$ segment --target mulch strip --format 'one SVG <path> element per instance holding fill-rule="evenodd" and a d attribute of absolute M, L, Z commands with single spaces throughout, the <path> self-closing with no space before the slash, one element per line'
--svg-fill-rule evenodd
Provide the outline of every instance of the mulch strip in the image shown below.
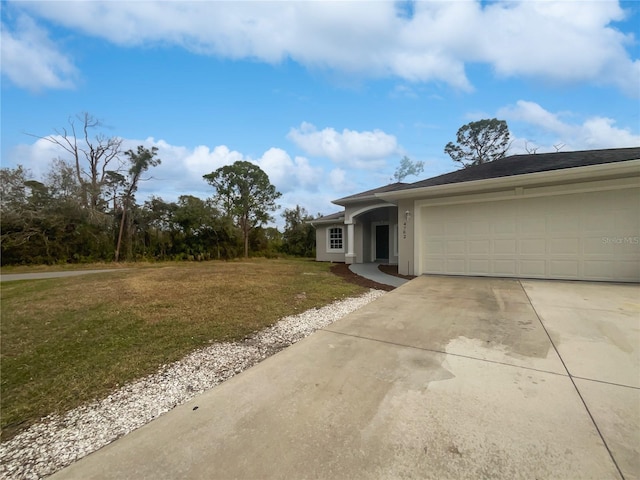
<path fill-rule="evenodd" d="M 403 275 L 398 273 L 398 266 L 396 265 L 386 265 L 382 264 L 378 266 L 379 270 L 386 274 L 398 277 L 409 280 L 416 278 L 416 276 L 408 275 Z"/>
<path fill-rule="evenodd" d="M 370 288 L 379 290 L 390 291 L 394 289 L 392 286 L 380 284 L 355 274 L 349 269 L 347 264 L 337 263 L 331 266 L 332 273 L 342 278 L 346 281 L 366 288 Z"/>
<path fill-rule="evenodd" d="M 364 287 L 387 291 L 392 291 L 395 287 L 378 283 L 353 273 L 349 268 L 347 264 L 337 263 L 331 266 L 332 273 L 343 278 L 347 282 L 359 285 Z M 397 265 L 379 265 L 378 267 L 383 273 L 409 280 L 416 278 L 415 276 L 403 275 L 399 274 Z"/>

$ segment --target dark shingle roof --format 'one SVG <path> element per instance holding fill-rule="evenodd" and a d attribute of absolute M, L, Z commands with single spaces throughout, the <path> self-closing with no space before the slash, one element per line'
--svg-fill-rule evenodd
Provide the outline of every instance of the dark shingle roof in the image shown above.
<path fill-rule="evenodd" d="M 495 178 L 578 167 L 640 159 L 640 147 L 628 148 L 548 153 L 510 156 L 491 162 L 466 168 L 399 187 L 393 190 L 405 190 L 409 189 Z"/>
<path fill-rule="evenodd" d="M 359 193 L 338 199 L 332 202 L 340 205 L 343 202 L 347 202 L 361 200 L 365 200 L 370 198 L 374 198 L 376 193 L 382 193 L 397 190 L 409 185 L 409 184 L 399 182 L 391 184 L 380 187 Z"/>
<path fill-rule="evenodd" d="M 343 219 L 345 214 L 343 210 L 342 212 L 339 212 L 320 217 L 309 221 L 310 222 L 307 222 L 312 224 L 316 222 L 319 223 L 330 222 Z"/>

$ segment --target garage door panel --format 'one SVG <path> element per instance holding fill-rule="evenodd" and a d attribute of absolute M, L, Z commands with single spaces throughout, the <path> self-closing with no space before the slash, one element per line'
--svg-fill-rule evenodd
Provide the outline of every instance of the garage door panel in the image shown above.
<path fill-rule="evenodd" d="M 615 220 L 613 216 L 604 214 L 586 214 L 585 219 L 584 228 L 586 232 L 599 232 L 605 235 L 607 231 L 613 231 L 615 228 Z"/>
<path fill-rule="evenodd" d="M 466 270 L 465 259 L 461 258 L 449 258 L 446 262 L 446 271 L 455 274 L 466 274 Z"/>
<path fill-rule="evenodd" d="M 617 271 L 623 272 L 625 278 L 631 278 L 640 279 L 640 261 L 629 261 L 627 262 L 618 262 L 618 266 Z"/>
<path fill-rule="evenodd" d="M 524 255 L 546 255 L 546 242 L 544 238 L 532 238 L 530 239 L 521 239 L 519 242 L 519 252 Z"/>
<path fill-rule="evenodd" d="M 461 222 L 450 222 L 445 225 L 445 235 L 466 235 L 465 224 L 462 220 Z"/>
<path fill-rule="evenodd" d="M 579 262 L 576 260 L 564 260 L 550 259 L 549 262 L 549 277 L 553 278 L 557 278 L 576 279 L 579 277 Z"/>
<path fill-rule="evenodd" d="M 474 275 L 483 275 L 490 271 L 491 267 L 491 263 L 488 258 L 483 259 L 479 259 L 469 258 L 469 274 Z"/>
<path fill-rule="evenodd" d="M 446 274 L 445 262 L 444 258 L 427 258 L 424 263 L 425 271 L 436 274 Z"/>
<path fill-rule="evenodd" d="M 494 267 L 492 272 L 499 276 L 517 276 L 517 264 L 515 259 L 497 259 L 493 261 Z"/>
<path fill-rule="evenodd" d="M 469 235 L 475 235 L 486 236 L 491 235 L 491 225 L 486 222 L 478 222 L 474 221 L 469 224 Z"/>
<path fill-rule="evenodd" d="M 522 259 L 519 261 L 520 267 L 519 276 L 525 277 L 540 278 L 546 278 L 546 265 L 547 261 L 543 259 Z"/>
<path fill-rule="evenodd" d="M 580 229 L 580 224 L 579 219 L 575 217 L 575 212 L 574 214 L 558 215 L 549 216 L 547 219 L 547 232 L 552 234 L 557 233 L 568 233 L 575 232 Z"/>
<path fill-rule="evenodd" d="M 617 231 L 627 231 L 629 235 L 638 234 L 638 230 L 640 227 L 640 217 L 637 212 L 630 209 L 626 209 L 615 212 L 614 229 Z"/>
<path fill-rule="evenodd" d="M 421 212 L 420 253 L 422 273 L 438 273 L 545 278 L 625 281 L 640 281 L 640 189 L 627 189 L 498 201 L 493 201 L 443 206 L 423 207 Z"/>
<path fill-rule="evenodd" d="M 489 255 L 491 252 L 491 240 L 487 238 L 488 239 L 478 240 L 472 239 L 468 241 L 469 251 L 469 255 Z"/>
<path fill-rule="evenodd" d="M 494 239 L 492 243 L 493 243 L 493 253 L 496 255 L 515 255 L 517 252 L 517 241 L 514 237 L 509 239 Z"/>
<path fill-rule="evenodd" d="M 560 254 L 565 255 L 575 256 L 579 255 L 581 246 L 579 238 L 573 237 L 575 238 L 552 238 L 548 241 L 549 247 L 549 254 L 554 255 Z"/>
<path fill-rule="evenodd" d="M 517 231 L 517 223 L 516 219 L 498 219 L 493 221 L 493 233 L 497 235 L 514 235 Z"/>
<path fill-rule="evenodd" d="M 445 235 L 445 227 L 443 222 L 435 221 L 435 218 L 428 226 L 429 235 L 432 236 L 440 236 Z"/>
<path fill-rule="evenodd" d="M 446 246 L 445 250 L 447 254 L 455 255 L 460 254 L 464 255 L 466 252 L 466 240 L 446 240 Z"/>
<path fill-rule="evenodd" d="M 443 240 L 439 240 L 435 239 L 437 240 L 431 240 L 427 242 L 425 246 L 427 251 L 432 255 L 444 255 L 445 253 L 444 242 Z"/>
<path fill-rule="evenodd" d="M 545 234 L 546 230 L 546 218 L 543 216 L 539 216 L 537 217 L 524 217 L 519 220 L 519 233 L 524 235 L 531 234 L 538 235 Z"/>
<path fill-rule="evenodd" d="M 604 238 L 606 237 L 600 236 L 590 236 L 586 237 L 583 241 L 583 252 L 585 256 L 604 255 L 609 255 L 611 252 L 609 248 L 606 244 Z"/>
<path fill-rule="evenodd" d="M 596 279 L 606 280 L 610 280 L 614 278 L 614 271 L 615 263 L 610 261 L 604 260 L 586 260 L 584 263 L 584 275 L 589 278 Z"/>

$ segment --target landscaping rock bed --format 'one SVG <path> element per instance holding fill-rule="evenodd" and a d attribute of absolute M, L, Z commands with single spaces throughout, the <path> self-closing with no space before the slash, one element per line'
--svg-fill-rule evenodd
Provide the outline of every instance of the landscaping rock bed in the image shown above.
<path fill-rule="evenodd" d="M 39 479 L 52 474 L 88 454 L 102 447 L 233 376 L 258 363 L 267 357 L 341 318 L 384 294 L 381 290 L 372 290 L 364 295 L 335 302 L 322 308 L 309 310 L 298 315 L 284 318 L 272 326 L 240 342 L 218 343 L 194 352 L 178 362 L 164 366 L 156 373 L 130 384 L 125 385 L 104 399 L 75 409 L 63 415 L 51 415 L 6 442 L 0 444 L 0 479 Z"/>

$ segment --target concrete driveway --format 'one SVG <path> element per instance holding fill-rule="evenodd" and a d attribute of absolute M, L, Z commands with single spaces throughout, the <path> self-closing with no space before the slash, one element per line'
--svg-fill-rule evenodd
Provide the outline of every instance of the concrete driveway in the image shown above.
<path fill-rule="evenodd" d="M 640 290 L 637 285 L 475 278 L 419 277 L 337 322 L 58 473 L 54 479 L 365 478 L 527 478 L 640 478 Z"/>

